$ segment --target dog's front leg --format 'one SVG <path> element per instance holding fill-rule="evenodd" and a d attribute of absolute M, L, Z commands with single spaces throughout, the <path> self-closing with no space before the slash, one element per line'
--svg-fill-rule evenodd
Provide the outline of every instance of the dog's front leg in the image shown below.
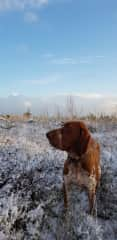
<path fill-rule="evenodd" d="M 95 207 L 96 193 L 96 184 L 97 186 L 95 175 L 90 175 L 89 179 L 88 194 L 89 200 L 90 210 L 90 214 L 93 215 L 95 211 Z"/>
<path fill-rule="evenodd" d="M 90 213 L 92 215 L 94 215 L 95 211 L 95 202 L 96 198 L 95 200 L 96 196 L 95 191 L 89 191 L 88 194 L 89 199 Z"/>
<path fill-rule="evenodd" d="M 68 206 L 68 179 L 69 167 L 68 160 L 66 160 L 64 164 L 63 175 L 63 187 L 64 201 L 64 207 L 67 208 Z"/>

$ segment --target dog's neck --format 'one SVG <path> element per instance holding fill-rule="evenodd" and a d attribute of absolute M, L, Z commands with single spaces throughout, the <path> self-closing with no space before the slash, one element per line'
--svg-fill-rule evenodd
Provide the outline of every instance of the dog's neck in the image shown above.
<path fill-rule="evenodd" d="M 88 148 L 86 152 L 80 155 L 78 155 L 78 153 L 74 151 L 73 153 L 72 151 L 68 152 L 68 159 L 70 159 L 70 160 L 75 162 L 79 162 L 83 161 L 84 157 L 91 149 L 93 144 L 94 144 L 94 141 L 91 137 L 88 144 Z"/>
<path fill-rule="evenodd" d="M 68 159 L 75 161 L 80 161 L 81 156 L 79 156 L 75 153 L 73 152 L 69 152 L 68 155 Z"/>

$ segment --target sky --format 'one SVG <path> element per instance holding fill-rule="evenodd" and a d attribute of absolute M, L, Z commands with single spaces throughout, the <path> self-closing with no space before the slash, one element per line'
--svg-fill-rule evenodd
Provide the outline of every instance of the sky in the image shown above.
<path fill-rule="evenodd" d="M 44 96 L 50 96 L 60 94 L 77 94 L 91 96 L 117 96 L 117 0 L 0 0 L 0 97 L 6 97 L 10 95 L 22 95 L 35 97 Z"/>

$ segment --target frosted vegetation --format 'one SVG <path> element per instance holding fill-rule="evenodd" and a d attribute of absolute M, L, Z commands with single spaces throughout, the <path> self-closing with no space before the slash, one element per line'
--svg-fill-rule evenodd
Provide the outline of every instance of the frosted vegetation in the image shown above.
<path fill-rule="evenodd" d="M 21 122 L 8 123 L 1 120 L 0 123 L 0 240 L 75 240 L 79 239 L 84 240 L 117 240 L 117 126 L 115 123 L 107 122 L 97 122 L 96 128 L 91 128 L 93 136 L 101 143 L 101 154 L 102 176 L 100 186 L 97 193 L 96 202 L 97 216 L 91 217 L 88 213 L 88 201 L 86 193 L 75 187 L 71 190 L 69 211 L 65 214 L 63 204 L 62 179 L 63 164 L 66 157 L 66 153 L 53 149 L 49 144 L 45 135 L 48 130 L 58 127 L 60 123 L 56 121 L 41 122 L 37 121 Z"/>

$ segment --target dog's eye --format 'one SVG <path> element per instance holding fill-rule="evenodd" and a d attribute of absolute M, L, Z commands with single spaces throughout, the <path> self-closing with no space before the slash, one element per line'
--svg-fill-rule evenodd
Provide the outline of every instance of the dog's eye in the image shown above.
<path fill-rule="evenodd" d="M 63 125 L 62 130 L 62 134 L 64 134 L 68 131 L 67 130 Z"/>
<path fill-rule="evenodd" d="M 64 126 L 62 129 L 62 134 L 67 134 L 71 133 L 71 128 L 67 126 Z"/>

